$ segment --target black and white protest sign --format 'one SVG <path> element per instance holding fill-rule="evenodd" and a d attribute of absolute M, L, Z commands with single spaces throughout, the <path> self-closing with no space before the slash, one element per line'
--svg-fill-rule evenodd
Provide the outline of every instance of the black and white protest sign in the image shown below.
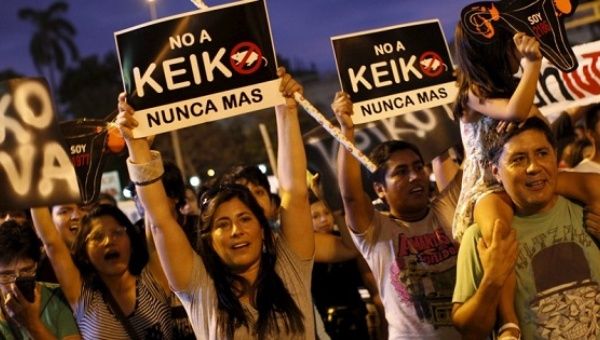
<path fill-rule="evenodd" d="M 454 100 L 457 90 L 452 72 L 452 65 L 447 44 L 438 20 L 432 20 L 355 33 L 331 38 L 342 89 L 349 94 L 354 103 L 354 122 L 359 124 L 450 103 Z"/>
<path fill-rule="evenodd" d="M 136 111 L 136 118 L 140 125 L 133 130 L 134 137 L 143 137 L 211 121 L 218 120 L 286 103 L 278 90 L 279 81 L 276 74 L 276 63 L 266 6 L 262 0 L 247 0 L 162 19 L 115 33 L 115 37 L 125 89 L 129 96 L 128 101 Z"/>
<path fill-rule="evenodd" d="M 421 152 L 425 162 L 429 162 L 434 158 L 447 150 L 451 147 L 461 143 L 459 125 L 453 118 L 451 107 L 446 105 L 417 111 L 365 124 L 357 128 L 355 135 L 356 147 L 368 155 L 378 144 L 388 140 L 403 140 L 416 145 Z M 319 173 L 323 183 L 334 183 L 338 181 L 336 168 L 339 143 L 322 128 L 318 127 L 304 136 L 308 165 L 311 170 Z M 337 186 L 332 186 L 325 192 L 326 200 L 335 209 L 341 208 L 341 203 Z M 363 183 L 367 192 L 372 192 L 371 183 L 365 171 L 363 171 Z"/>
<path fill-rule="evenodd" d="M 46 206 L 55 204 L 79 201 L 78 185 L 74 169 L 63 145 L 56 121 L 54 107 L 47 84 L 43 79 L 33 78 L 21 78 L 0 82 L 0 186 L 2 190 L 0 210 L 17 210 L 35 206 Z"/>

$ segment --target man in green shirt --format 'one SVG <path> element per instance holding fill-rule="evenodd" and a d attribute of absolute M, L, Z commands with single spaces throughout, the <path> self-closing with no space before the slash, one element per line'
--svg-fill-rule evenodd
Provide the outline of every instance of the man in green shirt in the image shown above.
<path fill-rule="evenodd" d="M 453 321 L 466 338 L 480 339 L 490 334 L 496 320 L 496 313 L 501 289 L 510 273 L 514 268 L 517 283 L 514 301 L 523 339 L 553 339 L 557 338 L 574 339 L 600 339 L 598 324 L 600 320 L 600 251 L 595 242 L 583 225 L 583 208 L 555 193 L 557 189 L 561 192 L 573 192 L 575 197 L 592 206 L 599 204 L 597 189 L 599 179 L 591 175 L 583 181 L 576 177 L 570 178 L 568 190 L 563 190 L 563 184 L 557 187 L 558 172 L 554 138 L 547 125 L 538 118 L 530 118 L 520 126 L 487 145 L 494 175 L 503 186 L 514 205 L 513 230 L 496 224 L 491 244 L 484 244 L 478 225 L 469 226 L 463 237 L 458 254 L 456 284 L 453 299 Z M 585 176 L 569 174 L 564 176 Z"/>
<path fill-rule="evenodd" d="M 41 255 L 41 244 L 32 227 L 28 222 L 21 224 L 12 219 L 0 224 L 0 287 L 0 338 L 9 340 L 14 339 L 60 339 L 77 340 L 81 338 L 71 311 L 64 299 L 58 285 L 36 282 L 34 278 Z"/>

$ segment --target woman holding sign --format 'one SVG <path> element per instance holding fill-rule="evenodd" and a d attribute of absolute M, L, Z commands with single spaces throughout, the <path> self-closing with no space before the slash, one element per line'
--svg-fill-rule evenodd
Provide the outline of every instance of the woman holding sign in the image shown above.
<path fill-rule="evenodd" d="M 282 198 L 281 211 L 281 234 L 273 235 L 263 211 L 246 187 L 233 184 L 216 187 L 201 196 L 201 236 L 199 255 L 195 253 L 168 207 L 164 188 L 159 180 L 162 175 L 160 153 L 151 150 L 146 140 L 132 138 L 132 130 L 138 124 L 133 117 L 133 109 L 126 103 L 124 93 L 119 98 L 119 114 L 117 121 L 126 139 L 130 157 L 128 161 L 129 172 L 153 225 L 152 231 L 158 252 L 170 286 L 181 300 L 190 318 L 197 338 L 208 339 L 239 338 L 314 339 L 314 327 L 312 303 L 310 296 L 310 284 L 314 250 L 314 242 L 307 188 L 305 179 L 306 163 L 297 115 L 297 104 L 293 97 L 294 92 L 302 92 L 302 87 L 282 67 L 277 72 L 281 80 L 280 91 L 286 98 L 286 105 L 276 107 L 278 134 L 278 171 Z"/>

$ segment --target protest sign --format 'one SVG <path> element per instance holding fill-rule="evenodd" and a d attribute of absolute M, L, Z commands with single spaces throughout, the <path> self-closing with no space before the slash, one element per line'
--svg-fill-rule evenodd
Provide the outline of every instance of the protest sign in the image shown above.
<path fill-rule="evenodd" d="M 331 38 L 342 89 L 349 94 L 354 104 L 354 123 L 359 124 L 433 107 L 452 102 L 456 96 L 457 90 L 448 47 L 438 20 L 430 20 L 350 34 Z"/>
<path fill-rule="evenodd" d="M 75 172 L 68 155 L 63 145 L 56 121 L 54 106 L 46 81 L 38 78 L 21 78 L 0 82 L 0 186 L 2 190 L 0 210 L 17 210 L 37 206 L 47 206 L 55 204 L 78 202 L 80 198 Z"/>
<path fill-rule="evenodd" d="M 600 102 L 600 68 L 598 65 L 600 61 L 600 41 L 596 41 L 573 47 L 574 53 L 578 60 L 578 67 L 574 70 L 568 73 L 562 71 L 555 66 L 544 59 L 543 61 L 536 93 L 535 103 L 539 108 L 542 113 L 546 116 L 552 117 L 567 109 L 571 108 Z"/>
<path fill-rule="evenodd" d="M 259 0 L 247 0 L 166 18 L 114 33 L 125 89 L 129 96 L 128 101 L 136 111 L 136 118 L 140 125 L 133 130 L 134 137 L 144 137 L 211 121 L 218 120 L 286 103 L 278 90 L 279 81 L 276 74 L 276 61 L 265 3 Z"/>
<path fill-rule="evenodd" d="M 96 201 L 101 191 L 101 183 L 102 175 L 107 155 L 111 153 L 116 154 L 123 150 L 125 143 L 116 127 L 111 127 L 106 121 L 90 119 L 78 119 L 76 120 L 61 122 L 60 127 L 68 147 L 71 159 L 76 171 L 78 183 L 80 188 L 82 203 L 89 204 Z"/>
<path fill-rule="evenodd" d="M 565 17 L 575 12 L 578 0 L 512 0 L 510 1 L 484 1 L 471 4 L 465 7 L 461 12 L 461 22 L 468 35 L 482 43 L 492 43 L 499 36 L 495 33 L 498 29 L 505 30 L 513 34 L 523 32 L 539 40 L 541 53 L 557 67 L 566 72 L 572 71 L 577 68 L 577 60 L 569 44 L 564 24 Z"/>
<path fill-rule="evenodd" d="M 365 124 L 356 129 L 355 139 L 357 148 L 368 154 L 379 144 L 385 141 L 395 139 L 409 142 L 417 146 L 421 152 L 425 162 L 429 162 L 435 157 L 441 154 L 453 146 L 461 143 L 459 126 L 457 122 L 453 120 L 451 107 L 446 105 L 417 111 Z M 305 146 L 309 170 L 319 172 L 323 183 L 338 183 L 336 168 L 339 143 L 320 126 L 304 135 Z M 334 209 L 341 208 L 341 203 L 337 186 L 331 185 L 325 192 L 326 200 Z M 365 187 L 366 192 L 373 192 L 367 174 L 363 172 Z"/>

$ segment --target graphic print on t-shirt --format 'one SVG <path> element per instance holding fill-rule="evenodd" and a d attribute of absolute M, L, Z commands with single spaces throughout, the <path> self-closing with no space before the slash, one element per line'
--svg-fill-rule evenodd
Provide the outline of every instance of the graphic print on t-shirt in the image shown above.
<path fill-rule="evenodd" d="M 581 246 L 573 242 L 554 244 L 541 250 L 533 257 L 531 261 L 537 294 L 530 304 L 531 309 L 535 314 L 538 334 L 544 338 L 551 339 L 596 339 L 600 333 L 598 323 L 600 319 L 600 291 L 598 283 L 592 280 L 589 266 Z"/>
<path fill-rule="evenodd" d="M 451 301 L 455 280 L 455 269 L 457 252 L 457 247 L 445 233 L 441 227 L 430 233 L 414 236 L 408 236 L 404 233 L 398 234 L 398 250 L 396 257 L 390 268 L 393 285 L 401 302 L 408 305 L 412 304 L 417 314 L 421 320 L 426 320 L 435 327 L 452 325 L 450 319 L 452 306 Z"/>

